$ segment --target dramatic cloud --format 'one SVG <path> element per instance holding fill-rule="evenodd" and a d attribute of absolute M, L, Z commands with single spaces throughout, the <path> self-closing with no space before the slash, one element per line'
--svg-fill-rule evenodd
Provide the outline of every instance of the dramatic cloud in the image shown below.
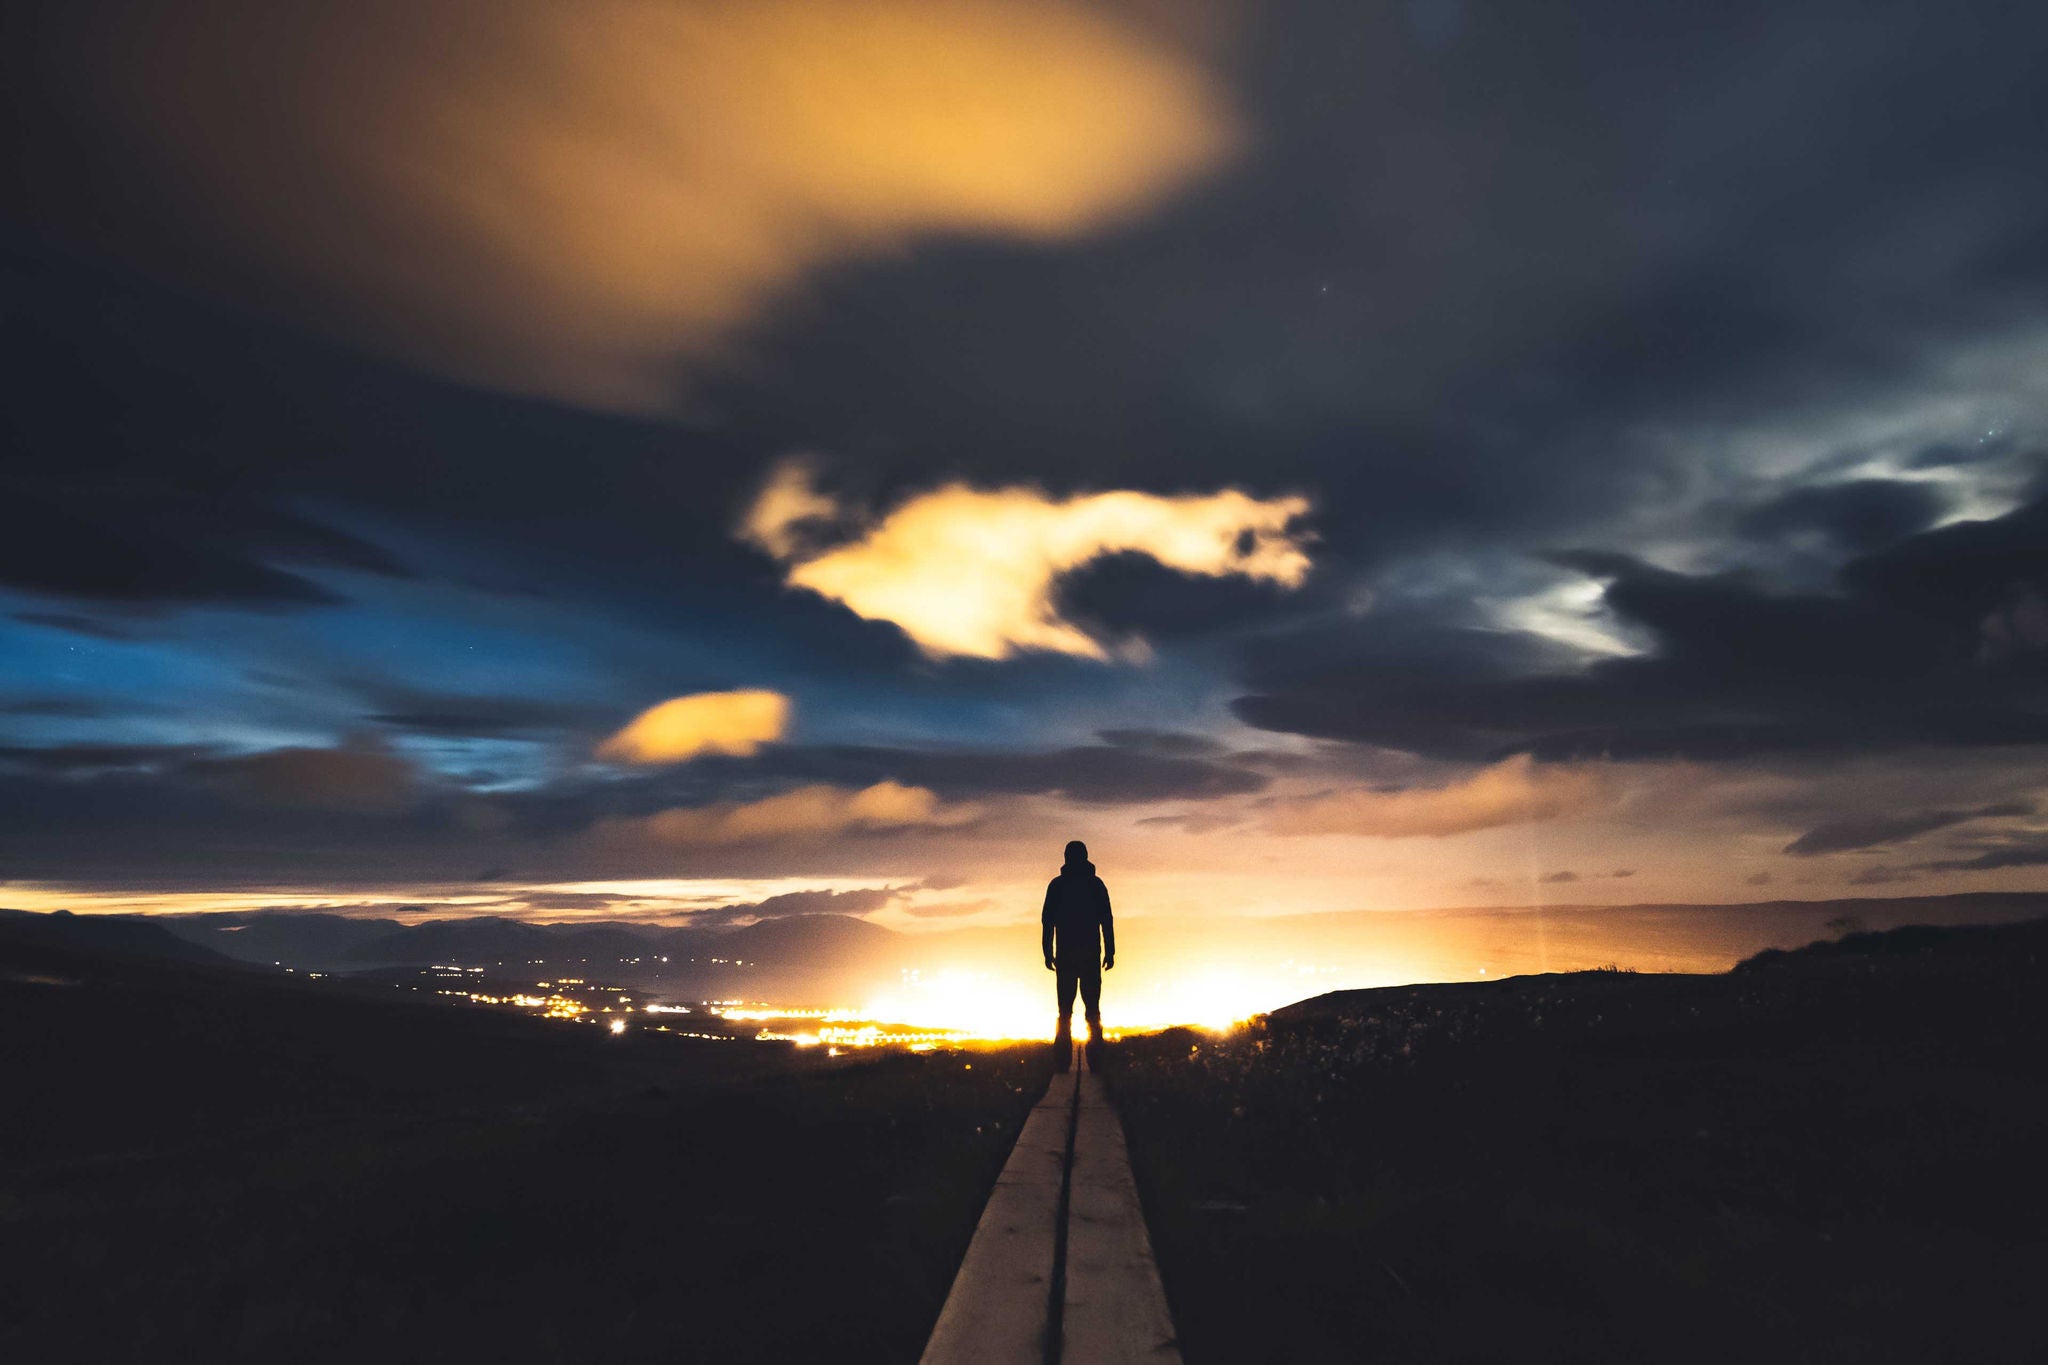
<path fill-rule="evenodd" d="M 0 768 L 67 778 L 125 772 L 156 773 L 177 770 L 211 761 L 216 756 L 208 746 L 143 744 L 132 745 L 87 743 L 83 744 L 20 746 L 0 746 Z"/>
<path fill-rule="evenodd" d="M 588 719 L 593 708 L 543 698 L 434 692 L 379 680 L 360 685 L 365 697 L 379 709 L 365 713 L 363 718 L 391 729 L 424 735 L 467 738 L 510 738 L 543 735 L 571 729 Z"/>
<path fill-rule="evenodd" d="M 2001 802 L 1966 810 L 1927 810 L 1897 814 L 1884 814 L 1830 821 L 1814 827 L 1787 845 L 1783 852 L 1796 856 L 1810 856 L 1898 843 L 1929 832 L 1980 819 L 2023 816 L 2033 813 L 2033 805 L 2023 802 Z"/>
<path fill-rule="evenodd" d="M 800 528 L 835 518 L 841 513 L 837 502 L 814 488 L 814 464 L 797 456 L 780 461 L 751 503 L 736 531 L 740 538 L 757 546 L 779 560 L 796 558 L 804 547 Z"/>
<path fill-rule="evenodd" d="M 755 0 L 649 4 L 633 0 L 359 0 L 284 7 L 232 0 L 197 15 L 171 3 L 94 12 L 87 71 L 73 74 L 148 152 L 188 221 L 309 300 L 319 315 L 414 359 L 467 378 L 608 405 L 658 408 L 673 398 L 675 361 L 702 353 L 804 272 L 838 258 L 888 252 L 918 234 L 968 231 L 1056 239 L 1134 214 L 1230 154 L 1238 136 L 1220 95 L 1184 54 L 1098 8 L 1064 0 Z M 124 246 L 161 266 L 154 221 L 117 228 Z"/>
<path fill-rule="evenodd" d="M 681 846 L 740 844 L 799 836 L 812 837 L 856 831 L 878 831 L 923 826 L 956 826 L 969 822 L 980 813 L 974 806 L 943 804 L 931 790 L 885 781 L 857 791 L 824 785 L 806 786 L 751 802 L 722 802 L 700 807 L 671 809 L 638 819 L 607 821 L 598 828 L 601 839 L 641 839 Z"/>
<path fill-rule="evenodd" d="M 124 476 L 118 479 L 73 478 L 75 458 L 69 452 L 46 473 L 25 468 L 0 475 L 0 585 L 127 606 L 231 604 L 272 608 L 332 606 L 344 598 L 300 571 L 310 567 L 403 580 L 410 572 L 373 543 L 238 491 L 185 489 L 167 478 Z M 119 626 L 64 612 L 31 611 L 15 617 L 38 625 L 113 641 L 134 636 Z"/>
<path fill-rule="evenodd" d="M 2048 631 L 2036 632 L 2030 604 L 2048 582 L 2048 497 L 2037 497 L 2000 517 L 1951 524 L 1845 561 L 1829 590 L 1782 590 L 1746 572 L 1679 573 L 1619 553 L 1579 552 L 1551 558 L 1601 583 L 1600 606 L 1648 644 L 1641 653 L 1580 664 L 1531 647 L 1529 639 L 1471 626 L 1455 612 L 1364 613 L 1356 620 L 1255 640 L 1246 667 L 1265 688 L 1233 703 L 1241 720 L 1269 728 L 1468 760 L 1525 750 L 1547 759 L 1680 757 L 1729 761 L 1770 753 L 1850 753 L 1916 746 L 2011 746 L 2048 744 Z"/>
<path fill-rule="evenodd" d="M 821 914 L 861 916 L 888 906 L 900 893 L 894 888 L 857 888 L 844 890 L 823 889 L 781 893 L 759 901 L 727 904 L 693 911 L 689 916 L 691 926 L 734 924 Z"/>
<path fill-rule="evenodd" d="M 1876 549 L 1928 528 L 1944 508 L 1939 488 L 1927 483 L 1867 479 L 1799 488 L 1745 513 L 1736 524 L 1742 534 L 1760 538 L 1816 538 L 1834 546 L 1856 551 Z"/>
<path fill-rule="evenodd" d="M 763 745 L 780 739 L 787 730 L 790 700 L 776 692 L 759 689 L 695 694 L 671 699 L 645 711 L 598 747 L 597 756 L 637 764 L 677 763 L 708 754 L 745 757 L 754 753 Z"/>
<path fill-rule="evenodd" d="M 1978 871 L 2048 866 L 2048 835 L 2030 832 L 1992 843 L 1982 851 L 1972 856 L 1933 861 L 1922 865 L 1918 870 L 1943 872 Z"/>
<path fill-rule="evenodd" d="M 793 746 L 766 753 L 752 764 L 731 766 L 795 780 L 858 787 L 889 780 L 932 789 L 948 799 L 974 799 L 996 795 L 1049 795 L 1088 805 L 1143 804 L 1171 799 L 1207 799 L 1255 793 L 1269 785 L 1266 774 L 1222 756 L 1209 757 L 1156 753 L 1115 745 L 1085 745 L 1046 750 L 1006 750 L 838 745 L 834 746 Z"/>
<path fill-rule="evenodd" d="M 1174 757 L 1196 757 L 1221 755 L 1226 746 L 1211 737 L 1175 731 L 1136 727 L 1103 729 L 1099 733 L 1100 738 L 1109 745 L 1141 752 Z"/>
<path fill-rule="evenodd" d="M 1596 770 L 1542 766 L 1521 755 L 1448 785 L 1430 788 L 1338 791 L 1276 803 L 1264 822 L 1269 832 L 1286 835 L 1346 834 L 1383 838 L 1442 837 L 1499 826 L 1591 813 L 1608 803 L 1608 784 Z"/>
<path fill-rule="evenodd" d="M 373 744 L 361 743 L 336 749 L 288 748 L 231 757 L 194 761 L 187 770 L 194 776 L 217 785 L 237 799 L 312 809 L 370 814 L 396 814 L 411 805 L 417 794 L 418 773 L 410 762 Z"/>
<path fill-rule="evenodd" d="M 1053 591 L 1060 576 L 1107 555 L 1136 552 L 1180 573 L 1213 578 L 1235 576 L 1297 588 L 1310 572 L 1305 535 L 1293 525 L 1310 510 L 1307 499 L 1292 495 L 1263 501 L 1232 488 L 1214 494 L 1165 496 L 1125 490 L 1057 499 L 1036 488 L 1016 487 L 985 491 L 955 483 L 911 498 L 866 529 L 856 540 L 791 563 L 786 581 L 841 603 L 862 617 L 896 623 L 932 657 L 960 656 L 1000 659 L 1022 650 L 1041 650 L 1099 659 L 1109 657 L 1105 645 L 1059 614 Z M 837 507 L 810 489 L 800 466 L 785 466 L 772 477 L 742 525 L 746 537 L 786 558 L 795 526 Z"/>
<path fill-rule="evenodd" d="M 1560 869 L 1543 875 L 1537 878 L 1538 884 L 1562 885 L 1585 881 L 1622 880 L 1635 876 L 1634 869 L 1618 869 L 1605 873 L 1591 873 L 1584 876 L 1572 869 Z M 1497 884 L 1484 879 L 1476 879 L 1474 884 Z"/>

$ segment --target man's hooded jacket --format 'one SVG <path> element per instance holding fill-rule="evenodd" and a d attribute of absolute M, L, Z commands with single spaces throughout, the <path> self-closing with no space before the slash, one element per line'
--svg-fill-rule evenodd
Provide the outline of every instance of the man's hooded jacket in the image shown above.
<path fill-rule="evenodd" d="M 1114 928 L 1109 894 L 1093 863 L 1084 859 L 1066 864 L 1047 887 L 1041 921 L 1053 941 L 1053 958 L 1061 970 L 1083 973 L 1098 971 L 1104 951 L 1114 956 Z"/>

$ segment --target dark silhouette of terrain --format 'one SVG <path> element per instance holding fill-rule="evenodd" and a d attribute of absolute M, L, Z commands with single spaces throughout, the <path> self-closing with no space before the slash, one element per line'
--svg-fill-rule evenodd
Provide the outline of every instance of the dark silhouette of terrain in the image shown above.
<path fill-rule="evenodd" d="M 380 995 L 374 988 L 228 964 L 151 926 L 4 915 L 0 936 L 0 1360 L 694 1359 L 739 1361 L 915 1359 L 998 1168 L 1047 1071 L 1041 1049 L 837 1059 L 782 1046 L 636 1034 Z"/>
<path fill-rule="evenodd" d="M 2048 1331 L 2038 1306 L 2048 1261 L 2048 920 L 1983 928 L 1907 928 L 1756 956 L 1724 976 L 1644 975 L 1612 971 L 1340 993 L 1294 1005 L 1225 1040 L 1183 1030 L 1120 1043 L 1107 1062 L 1188 1361 L 1996 1361 L 2044 1358 Z"/>
<path fill-rule="evenodd" d="M 357 947 L 406 929 L 402 922 L 387 918 L 361 918 L 335 914 L 292 911 L 198 913 L 164 918 L 162 922 L 170 932 L 238 960 L 329 971 L 349 964 Z"/>
<path fill-rule="evenodd" d="M 820 951 L 873 953 L 901 945 L 901 934 L 842 913 L 820 913 L 765 920 L 739 927 L 700 927 L 619 921 L 548 923 L 485 915 L 427 920 L 408 925 L 396 920 L 293 911 L 190 913 L 147 920 L 137 917 L 90 917 L 161 925 L 171 934 L 240 960 L 333 970 L 365 966 L 421 965 L 442 962 L 478 963 L 534 959 L 609 961 L 653 956 L 747 958 L 816 956 Z"/>
<path fill-rule="evenodd" d="M 74 919 L 147 925 L 239 961 L 330 972 L 359 972 L 375 968 L 443 964 L 516 968 L 541 965 L 540 977 L 579 967 L 642 990 L 660 989 L 679 998 L 744 998 L 846 1003 L 896 983 L 915 958 L 908 937 L 852 916 L 826 912 L 769 919 L 738 927 L 706 927 L 624 922 L 538 923 L 493 916 L 431 920 L 408 925 L 392 919 L 273 910 L 187 914 L 157 918 L 80 916 Z"/>
<path fill-rule="evenodd" d="M 666 952 L 659 936 L 610 925 L 576 929 L 548 927 L 489 916 L 466 919 L 433 920 L 409 926 L 396 926 L 388 933 L 351 945 L 340 960 L 349 965 L 394 965 L 442 962 L 473 962 L 571 958 L 610 961 Z"/>
<path fill-rule="evenodd" d="M 45 914 L 0 909 L 0 941 L 25 947 L 40 946 L 155 958 L 161 960 L 226 966 L 231 958 L 173 933 L 164 925 L 139 918 L 91 915 L 81 916 L 62 910 Z"/>

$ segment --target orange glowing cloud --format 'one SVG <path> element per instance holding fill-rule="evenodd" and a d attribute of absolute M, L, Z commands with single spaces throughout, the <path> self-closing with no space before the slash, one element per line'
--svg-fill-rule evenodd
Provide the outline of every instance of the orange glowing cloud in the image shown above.
<path fill-rule="evenodd" d="M 703 755 L 747 756 L 786 734 L 791 707 L 788 697 L 773 691 L 756 689 L 693 694 L 674 698 L 646 710 L 596 748 L 597 757 L 638 764 L 680 763 Z"/>
<path fill-rule="evenodd" d="M 649 839 L 657 843 L 688 846 L 741 844 L 791 837 L 924 827 L 948 827 L 968 823 L 981 813 L 973 804 L 945 804 L 929 789 L 884 781 L 856 791 L 818 783 L 750 802 L 727 802 L 698 807 L 673 809 L 636 819 L 610 822 L 600 827 L 601 838 Z"/>
<path fill-rule="evenodd" d="M 1268 832 L 1285 835 L 1346 834 L 1385 838 L 1442 837 L 1500 826 L 1553 819 L 1597 810 L 1610 802 L 1609 783 L 1593 769 L 1539 766 L 1525 755 L 1508 759 L 1460 781 L 1437 787 L 1381 791 L 1362 789 L 1324 793 L 1275 804 L 1263 823 Z"/>
<path fill-rule="evenodd" d="M 840 512 L 837 502 L 816 490 L 813 483 L 813 463 L 799 456 L 782 461 L 772 472 L 743 517 L 737 532 L 741 538 L 762 548 L 773 557 L 785 560 L 798 557 L 803 549 L 802 527 L 834 519 Z"/>
<path fill-rule="evenodd" d="M 838 259 L 887 253 L 926 233 L 969 231 L 1042 240 L 1069 237 L 1139 213 L 1230 156 L 1241 138 L 1225 99 L 1189 53 L 1112 11 L 1071 0 L 371 0 L 293 5 L 221 0 L 196 21 L 183 5 L 134 6 L 101 18 L 87 41 L 103 67 L 79 82 L 122 119 L 121 140 L 143 147 L 213 243 L 209 254 L 259 264 L 256 298 L 291 297 L 343 329 L 458 377 L 608 406 L 657 409 L 673 403 L 677 363 L 699 360 L 805 272 Z M 182 268 L 191 261 L 156 243 L 158 222 L 117 229 L 127 250 Z"/>
<path fill-rule="evenodd" d="M 1233 575 L 1297 588 L 1311 569 L 1305 535 L 1291 526 L 1310 510 L 1307 499 L 1292 495 L 1263 501 L 1233 488 L 1206 495 L 1161 496 L 1129 490 L 1058 499 L 1029 486 L 982 491 L 956 483 L 913 497 L 866 529 L 859 539 L 792 562 L 785 581 L 839 602 L 861 616 L 897 624 L 931 656 L 1007 657 L 1020 650 L 1045 650 L 1093 658 L 1109 656 L 1103 643 L 1059 615 L 1053 593 L 1059 576 L 1105 555 L 1136 551 L 1182 573 L 1212 577 Z M 741 535 L 784 560 L 795 552 L 798 525 L 840 510 L 810 488 L 803 467 L 787 465 L 775 472 L 739 528 Z"/>

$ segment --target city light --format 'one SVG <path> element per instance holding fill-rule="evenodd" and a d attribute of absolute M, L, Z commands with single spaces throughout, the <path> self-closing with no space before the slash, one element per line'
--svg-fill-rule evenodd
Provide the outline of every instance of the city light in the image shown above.
<path fill-rule="evenodd" d="M 430 980 L 456 978 L 433 993 L 474 1004 L 511 1008 L 549 1019 L 602 1024 L 610 1037 L 627 1033 L 630 1014 L 701 1015 L 710 1025 L 702 1030 L 650 1023 L 651 1030 L 676 1037 L 783 1044 L 836 1057 L 852 1052 L 894 1048 L 920 1052 L 992 1044 L 1051 1040 L 1056 1028 L 1049 981 L 962 968 L 902 971 L 898 984 L 859 1007 L 785 1004 L 739 998 L 683 1004 L 661 1001 L 638 1003 L 617 984 L 571 977 L 536 982 L 530 991 L 492 983 L 465 974 L 477 970 L 439 963 L 421 974 Z M 1111 1039 L 1130 1031 L 1183 1025 L 1224 1032 L 1289 995 L 1258 974 L 1218 966 L 1162 980 L 1133 981 L 1113 999 Z M 1320 975 L 1319 969 L 1289 962 L 1282 975 Z"/>

